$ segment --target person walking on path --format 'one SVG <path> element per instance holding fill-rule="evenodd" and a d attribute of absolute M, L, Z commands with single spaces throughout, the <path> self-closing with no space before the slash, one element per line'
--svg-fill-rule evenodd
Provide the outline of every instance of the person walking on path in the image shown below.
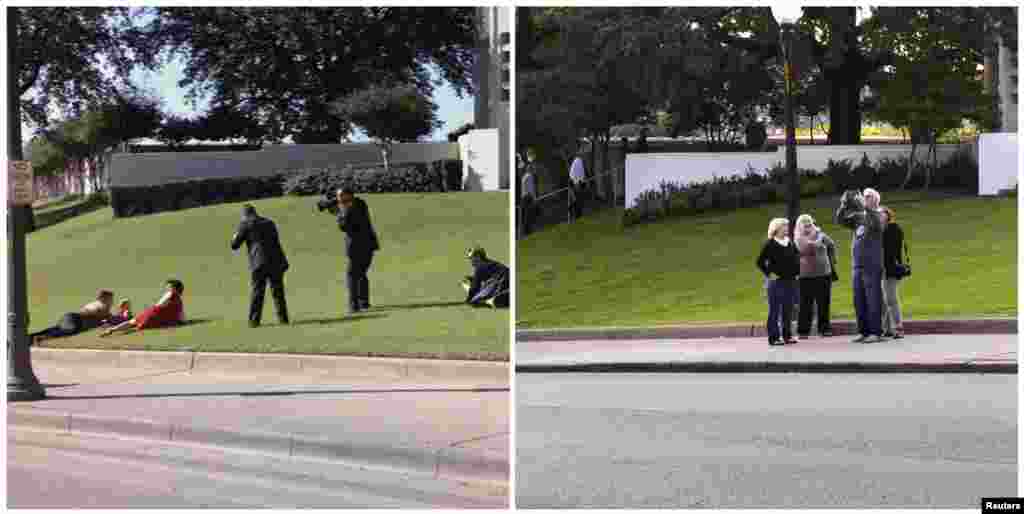
<path fill-rule="evenodd" d="M 251 275 L 251 285 L 249 319 L 249 325 L 254 328 L 260 326 L 266 287 L 269 282 L 275 304 L 278 319 L 281 324 L 289 324 L 289 319 L 283 278 L 285 273 L 290 267 L 282 247 L 275 223 L 269 219 L 259 216 L 252 205 L 246 204 L 243 208 L 242 219 L 231 243 L 232 250 L 238 250 L 244 242 L 247 246 L 249 271 Z"/>
<path fill-rule="evenodd" d="M 105 289 L 98 292 L 95 300 L 85 304 L 77 311 L 64 314 L 58 324 L 28 335 L 32 343 L 48 338 L 66 337 L 99 327 L 105 319 L 110 318 L 114 295 L 113 292 Z"/>
<path fill-rule="evenodd" d="M 835 271 L 835 242 L 817 226 L 810 215 L 804 214 L 797 219 L 797 227 L 794 233 L 800 256 L 799 292 L 800 304 L 798 311 L 798 335 L 802 339 L 809 337 L 812 321 L 812 316 L 816 305 L 818 334 L 827 337 L 832 335 L 830 319 L 831 285 L 838 277 Z"/>
<path fill-rule="evenodd" d="M 788 221 L 784 218 L 776 218 L 770 221 L 767 238 L 756 261 L 756 267 L 764 274 L 769 306 L 767 328 L 770 345 L 791 344 L 796 342 L 792 337 L 792 317 L 797 285 L 796 280 L 800 271 L 800 259 L 796 243 L 788 237 Z M 770 278 L 773 273 L 775 278 Z"/>
<path fill-rule="evenodd" d="M 537 196 L 537 191 L 536 176 L 534 171 L 535 165 L 531 162 L 526 164 L 521 183 L 521 206 L 522 228 L 522 236 L 527 236 L 532 232 L 535 204 Z"/>
<path fill-rule="evenodd" d="M 905 267 L 903 254 L 904 244 L 904 233 L 901 227 L 895 222 L 896 218 L 893 210 L 887 207 L 882 207 L 886 223 L 883 235 L 883 242 L 885 262 L 885 277 L 883 281 L 883 287 L 884 305 L 882 321 L 883 335 L 901 340 L 904 336 L 901 309 L 899 297 L 899 287 L 904 277 Z"/>
<path fill-rule="evenodd" d="M 355 196 L 351 189 L 338 190 L 336 197 L 339 205 L 337 221 L 340 230 L 346 234 L 346 250 L 349 261 L 347 273 L 347 282 L 349 294 L 349 313 L 354 314 L 370 308 L 368 272 L 375 252 L 380 249 L 378 237 L 372 224 L 367 203 L 362 199 Z"/>
<path fill-rule="evenodd" d="M 865 343 L 872 343 L 884 341 L 882 327 L 882 311 L 883 305 L 882 282 L 884 271 L 883 236 L 885 222 L 880 207 L 880 194 L 870 187 L 860 194 L 853 190 L 844 193 L 834 217 L 837 224 L 850 228 L 853 232 L 852 253 L 852 284 L 859 336 L 852 342 Z"/>
<path fill-rule="evenodd" d="M 571 165 L 569 174 L 570 182 L 570 201 L 569 203 L 571 218 L 574 221 L 582 216 L 585 184 L 585 167 L 583 157 L 582 145 Z"/>

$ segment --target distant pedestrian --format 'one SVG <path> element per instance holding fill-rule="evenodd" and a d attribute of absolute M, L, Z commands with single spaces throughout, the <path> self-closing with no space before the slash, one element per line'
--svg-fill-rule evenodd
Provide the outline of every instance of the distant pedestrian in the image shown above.
<path fill-rule="evenodd" d="M 583 212 L 584 196 L 584 192 L 586 184 L 585 166 L 583 156 L 583 147 L 580 146 L 570 168 L 569 178 L 570 180 L 570 196 L 569 207 L 571 216 L 573 221 L 580 218 Z"/>
<path fill-rule="evenodd" d="M 532 231 L 534 216 L 535 204 L 538 196 L 535 169 L 535 164 L 531 162 L 525 165 L 524 172 L 521 182 L 521 207 L 522 229 L 522 236 L 528 236 Z"/>
<path fill-rule="evenodd" d="M 770 345 L 792 344 L 796 342 L 792 337 L 792 327 L 793 309 L 796 296 L 797 278 L 800 272 L 800 259 L 796 243 L 788 237 L 788 220 L 784 218 L 776 218 L 770 221 L 767 238 L 756 261 L 756 267 L 764 274 L 769 306 L 767 328 Z"/>
<path fill-rule="evenodd" d="M 859 336 L 853 341 L 860 343 L 872 343 L 884 341 L 882 326 L 882 316 L 883 302 L 882 283 L 884 271 L 883 236 L 885 222 L 883 214 L 879 209 L 880 195 L 876 190 L 868 188 L 861 194 L 854 190 L 846 191 L 842 196 L 840 205 L 835 214 L 835 222 L 853 230 L 852 254 L 852 284 Z"/>
<path fill-rule="evenodd" d="M 899 339 L 904 338 L 901 308 L 899 296 L 899 287 L 905 275 L 907 268 L 904 262 L 904 253 L 905 243 L 903 229 L 897 224 L 894 211 L 887 207 L 882 207 L 886 222 L 883 237 L 883 242 L 885 261 L 885 277 L 883 281 L 883 293 L 885 304 L 883 311 L 882 322 L 884 336 Z"/>
<path fill-rule="evenodd" d="M 347 275 L 347 282 L 349 294 L 349 312 L 353 314 L 370 308 L 370 299 L 368 273 L 374 254 L 380 247 L 377 234 L 372 224 L 367 204 L 363 199 L 356 197 L 352 190 L 344 189 L 338 191 L 336 196 L 339 207 L 337 218 L 338 227 L 346 235 L 346 250 L 349 260 Z"/>
<path fill-rule="evenodd" d="M 835 242 L 817 226 L 810 215 L 804 214 L 797 219 L 794 235 L 800 256 L 798 327 L 797 331 L 800 338 L 805 339 L 810 335 L 813 314 L 817 312 L 817 324 L 819 336 L 832 336 L 830 318 L 831 286 L 833 281 L 839 279 L 835 270 Z"/>
<path fill-rule="evenodd" d="M 283 277 L 290 266 L 284 252 L 275 223 L 269 219 L 258 215 L 254 207 L 248 204 L 243 207 L 242 219 L 231 243 L 232 250 L 238 250 L 244 242 L 247 246 L 249 271 L 251 275 L 251 286 L 249 316 L 249 325 L 254 328 L 260 326 L 266 287 L 269 282 L 275 304 L 278 319 L 281 324 L 289 324 L 289 319 Z"/>

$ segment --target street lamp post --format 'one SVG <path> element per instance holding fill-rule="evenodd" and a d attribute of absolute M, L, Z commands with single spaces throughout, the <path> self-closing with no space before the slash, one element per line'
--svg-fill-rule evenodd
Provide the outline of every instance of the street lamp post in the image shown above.
<path fill-rule="evenodd" d="M 794 83 L 792 57 L 793 38 L 796 27 L 796 22 L 802 14 L 802 8 L 789 4 L 784 4 L 771 8 L 772 12 L 780 27 L 780 48 L 784 64 L 784 114 L 786 141 L 786 167 L 789 180 L 789 196 L 787 204 L 787 217 L 789 221 L 790 238 L 794 236 L 796 220 L 799 215 L 800 184 L 797 167 L 796 142 L 793 97 Z"/>
<path fill-rule="evenodd" d="M 8 230 L 8 265 L 9 273 L 8 332 L 7 401 L 39 400 L 45 397 L 45 393 L 32 368 L 28 334 L 25 234 L 26 221 L 26 207 L 9 205 L 7 218 Z M 8 7 L 7 55 L 8 69 L 8 159 L 14 161 L 23 159 L 21 143 L 19 92 L 17 80 L 17 29 L 19 12 L 17 7 Z"/>

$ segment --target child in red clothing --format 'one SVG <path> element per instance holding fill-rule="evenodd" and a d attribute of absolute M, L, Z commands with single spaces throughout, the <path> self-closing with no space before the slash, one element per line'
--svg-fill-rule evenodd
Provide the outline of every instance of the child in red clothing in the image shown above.
<path fill-rule="evenodd" d="M 102 333 L 100 337 L 110 335 L 118 331 L 129 331 L 133 330 L 140 331 L 146 329 L 176 325 L 184 322 L 184 311 L 182 297 L 184 287 L 182 281 L 171 279 L 166 282 L 166 292 L 156 304 L 146 309 L 140 314 L 108 329 Z"/>

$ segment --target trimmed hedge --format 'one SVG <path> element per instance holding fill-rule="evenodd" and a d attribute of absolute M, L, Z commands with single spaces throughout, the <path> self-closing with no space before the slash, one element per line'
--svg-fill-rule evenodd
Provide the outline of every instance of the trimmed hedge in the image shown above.
<path fill-rule="evenodd" d="M 437 192 L 461 190 L 461 176 L 462 162 L 455 160 L 443 160 L 428 164 L 422 163 L 392 166 L 389 170 L 378 167 L 358 169 L 350 166 L 340 169 L 309 169 L 289 174 L 284 183 L 283 190 L 285 194 L 296 195 L 320 195 L 339 189 L 350 188 L 358 193 L 368 193 Z"/>
<path fill-rule="evenodd" d="M 111 204 L 109 196 L 106 192 L 97 192 L 89 195 L 84 200 L 78 201 L 72 198 L 70 204 L 62 207 L 43 210 L 34 213 L 34 225 L 32 230 L 38 230 L 48 227 L 77 216 L 98 210 Z M 73 195 L 79 199 L 82 195 Z"/>
<path fill-rule="evenodd" d="M 240 202 L 289 194 L 298 195 L 317 195 L 349 186 L 358 193 L 409 192 L 438 192 L 448 190 L 461 190 L 461 160 L 442 160 L 430 164 L 422 163 L 393 166 L 388 172 L 379 167 L 358 169 L 350 166 L 340 170 L 328 169 L 312 169 L 279 173 L 273 176 L 198 180 L 152 186 L 111 188 L 110 201 L 115 217 L 128 217 L 224 203 Z"/>
<path fill-rule="evenodd" d="M 128 217 L 224 203 L 239 202 L 282 195 L 283 174 L 278 176 L 199 180 L 151 186 L 111 188 L 111 204 L 115 217 Z"/>
<path fill-rule="evenodd" d="M 785 200 L 788 196 L 787 175 L 784 166 L 775 166 L 764 174 L 757 173 L 750 169 L 744 174 L 703 183 L 685 184 L 663 182 L 658 189 L 643 192 L 632 207 L 626 208 L 623 215 L 624 226 L 670 217 L 695 214 L 713 210 L 729 210 Z M 839 194 L 848 189 L 862 189 L 870 187 L 883 191 L 899 188 L 905 179 L 908 159 L 881 159 L 874 166 L 866 156 L 856 166 L 849 160 L 829 161 L 826 170 L 820 173 L 809 170 L 800 170 L 800 197 L 811 197 L 829 194 Z M 932 172 L 931 186 L 938 189 L 961 190 L 976 194 L 978 189 L 978 170 L 976 162 L 965 152 L 958 152 Z M 922 188 L 924 184 L 924 169 L 915 172 L 908 186 L 911 190 Z"/>

